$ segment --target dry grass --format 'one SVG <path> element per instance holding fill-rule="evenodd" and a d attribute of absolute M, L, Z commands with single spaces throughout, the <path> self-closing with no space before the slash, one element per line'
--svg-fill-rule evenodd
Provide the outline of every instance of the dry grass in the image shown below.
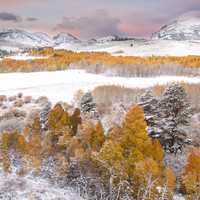
<path fill-rule="evenodd" d="M 161 57 L 157 56 L 147 57 L 121 56 L 113 56 L 107 53 L 93 53 L 83 52 L 79 53 L 61 50 L 46 49 L 42 50 L 33 50 L 30 55 L 43 56 L 49 57 L 44 59 L 28 60 L 22 60 L 24 61 L 17 60 L 5 59 L 0 62 L 0 71 L 3 72 L 24 71 L 25 72 L 38 71 L 42 71 L 49 70 L 47 71 L 60 70 L 67 69 L 71 64 L 75 63 L 81 63 L 82 67 L 86 68 L 90 66 L 94 70 L 102 70 L 107 72 L 105 73 L 113 73 L 116 71 L 119 75 L 122 74 L 128 75 L 130 71 L 134 75 L 144 76 L 150 73 L 170 73 L 174 71 L 178 74 L 185 74 L 185 73 L 193 75 L 197 73 L 200 66 L 200 56 L 173 57 Z M 144 71 L 139 69 L 144 68 Z M 110 71 L 111 68 L 114 72 Z M 162 71 L 164 67 L 164 71 Z"/>

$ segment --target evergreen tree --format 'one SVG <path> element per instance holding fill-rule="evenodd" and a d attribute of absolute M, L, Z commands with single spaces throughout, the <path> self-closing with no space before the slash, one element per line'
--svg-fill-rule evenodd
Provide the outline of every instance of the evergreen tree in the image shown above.
<path fill-rule="evenodd" d="M 159 139 L 162 145 L 167 152 L 175 153 L 179 150 L 181 151 L 184 144 L 188 142 L 187 136 L 185 131 L 185 127 L 189 125 L 189 122 L 191 117 L 192 111 L 188 101 L 186 92 L 182 86 L 174 83 L 167 87 L 161 98 L 157 99 L 153 96 L 152 91 L 147 91 L 141 98 L 139 104 L 144 108 L 145 119 L 147 123 L 147 131 L 149 135 L 153 138 Z"/>
<path fill-rule="evenodd" d="M 159 121 L 157 125 L 161 131 L 160 138 L 160 140 L 166 151 L 168 151 L 172 153 L 176 153 L 177 151 L 182 149 L 183 145 L 187 142 L 187 136 L 185 130 L 185 126 L 188 126 L 192 113 L 192 111 L 187 98 L 187 95 L 184 89 L 181 85 L 177 84 L 171 84 L 165 91 L 160 101 L 158 106 L 159 106 L 160 111 L 158 114 Z"/>
<path fill-rule="evenodd" d="M 96 108 L 96 102 L 95 104 L 92 94 L 90 92 L 86 92 L 88 93 L 85 93 L 81 99 L 80 105 L 81 109 L 80 107 L 82 113 L 84 114 L 88 114 L 93 118 L 97 118 L 98 120 L 99 116 Z"/>
<path fill-rule="evenodd" d="M 47 130 L 48 128 L 48 117 L 49 113 L 51 110 L 51 104 L 49 101 L 42 109 L 40 112 L 40 118 L 41 126 L 42 130 Z"/>
<path fill-rule="evenodd" d="M 152 90 L 147 90 L 140 98 L 140 100 L 139 105 L 142 106 L 144 111 L 146 123 L 147 123 L 147 131 L 149 135 L 153 138 L 159 138 L 160 136 L 160 132 L 158 126 L 157 128 L 157 123 L 156 123 L 158 119 L 157 114 L 158 116 L 158 101 L 154 95 L 153 94 Z"/>

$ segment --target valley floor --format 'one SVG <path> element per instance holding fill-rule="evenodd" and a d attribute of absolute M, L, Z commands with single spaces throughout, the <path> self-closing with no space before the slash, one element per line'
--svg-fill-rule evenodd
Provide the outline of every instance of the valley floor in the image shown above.
<path fill-rule="evenodd" d="M 97 86 L 110 85 L 120 86 L 128 88 L 146 88 L 151 87 L 157 85 L 165 85 L 172 82 L 183 82 L 192 84 L 196 83 L 200 83 L 200 77 L 194 77 L 172 76 L 165 76 L 149 78 L 134 78 L 114 77 L 110 77 L 106 76 L 87 73 L 83 70 L 68 70 L 66 71 L 44 72 L 22 73 L 8 73 L 0 74 L 0 94 L 3 95 L 9 95 L 7 96 L 15 95 L 22 92 L 26 95 L 34 96 L 32 97 L 37 98 L 41 96 L 46 96 L 54 103 L 61 101 L 71 102 L 74 96 L 78 90 L 88 91 L 93 89 L 97 87 Z"/>
<path fill-rule="evenodd" d="M 198 41 L 184 41 L 162 40 L 153 40 L 141 41 L 129 40 L 127 41 L 114 41 L 96 44 L 87 44 L 85 45 L 81 43 L 76 44 L 72 43 L 67 44 L 63 44 L 59 46 L 55 47 L 55 49 L 62 49 L 71 50 L 77 52 L 107 52 L 113 54 L 111 55 L 122 56 L 181 56 L 196 55 L 200 55 L 200 46 Z"/>

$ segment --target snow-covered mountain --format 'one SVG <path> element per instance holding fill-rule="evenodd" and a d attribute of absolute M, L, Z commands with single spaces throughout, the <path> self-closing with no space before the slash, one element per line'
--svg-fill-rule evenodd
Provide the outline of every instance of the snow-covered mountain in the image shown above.
<path fill-rule="evenodd" d="M 80 40 L 71 34 L 67 33 L 59 33 L 59 34 L 53 37 L 54 44 L 57 46 L 58 45 L 69 43 L 75 43 L 80 42 Z"/>
<path fill-rule="evenodd" d="M 42 47 L 54 47 L 62 45 L 72 44 L 80 42 L 80 40 L 74 36 L 68 33 L 61 33 L 52 38 L 47 34 L 45 33 L 39 32 L 33 33 L 22 30 L 16 29 L 8 29 L 6 30 L 0 30 L 0 47 L 4 47 L 3 46 L 6 48 L 10 47 L 13 48 L 23 48 Z"/>
<path fill-rule="evenodd" d="M 30 47 L 42 47 L 49 46 L 51 45 L 48 40 L 47 38 L 49 37 L 45 36 L 44 38 L 44 34 L 40 34 L 36 33 L 36 34 L 21 30 L 17 29 L 6 29 L 8 30 L 4 30 L 0 31 L 0 42 L 2 42 L 14 45 L 20 45 Z"/>
<path fill-rule="evenodd" d="M 157 32 L 153 34 L 152 39 L 156 39 L 173 40 L 177 40 L 181 41 L 188 40 L 200 40 L 200 15 L 196 13 L 188 14 L 186 14 L 179 17 L 168 24 L 164 26 Z"/>
<path fill-rule="evenodd" d="M 40 41 L 46 41 L 47 43 L 47 45 L 48 43 L 51 47 L 53 44 L 52 38 L 47 34 L 42 32 L 37 32 L 33 34 L 42 40 Z"/>

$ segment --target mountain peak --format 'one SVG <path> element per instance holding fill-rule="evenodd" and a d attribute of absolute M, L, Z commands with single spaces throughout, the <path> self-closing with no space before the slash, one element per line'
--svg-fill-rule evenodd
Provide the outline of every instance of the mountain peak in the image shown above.
<path fill-rule="evenodd" d="M 166 25 L 162 26 L 160 30 L 157 32 L 153 34 L 152 38 L 155 39 L 174 40 L 184 41 L 185 40 L 200 40 L 200 13 L 198 12 L 191 12 L 180 16 Z"/>
<path fill-rule="evenodd" d="M 53 38 L 55 45 L 59 45 L 65 43 L 69 43 L 73 42 L 71 43 L 76 42 L 80 42 L 80 40 L 76 37 L 73 35 L 69 33 L 66 33 L 62 32 L 57 35 L 53 37 Z"/>

